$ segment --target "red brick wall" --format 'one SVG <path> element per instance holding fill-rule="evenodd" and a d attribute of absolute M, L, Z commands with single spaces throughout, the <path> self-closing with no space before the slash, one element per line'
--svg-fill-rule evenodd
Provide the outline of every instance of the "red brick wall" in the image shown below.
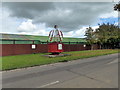
<path fill-rule="evenodd" d="M 0 44 L 0 56 L 2 56 L 2 44 Z"/>
<path fill-rule="evenodd" d="M 46 44 L 36 44 L 36 49 L 34 50 L 33 48 L 32 53 L 41 53 L 39 52 L 44 53 L 48 52 L 48 45 Z"/>
<path fill-rule="evenodd" d="M 100 49 L 100 46 L 96 44 L 97 45 L 93 45 L 93 49 L 96 50 L 96 49 Z"/>
<path fill-rule="evenodd" d="M 47 45 L 48 44 L 38 44 L 36 45 L 36 49 L 32 49 L 32 44 L 2 44 L 2 56 L 14 55 L 25 54 L 38 53 L 43 52 L 41 53 L 47 52 L 48 49 L 46 48 L 48 48 Z"/>
<path fill-rule="evenodd" d="M 48 45 L 46 44 L 36 44 L 36 49 L 32 49 L 32 44 L 0 44 L 0 49 L 2 46 L 2 54 L 0 55 L 4 56 L 17 55 L 24 54 L 39 53 L 44 53 L 48 52 Z M 74 51 L 89 50 L 91 49 L 90 46 L 83 47 L 83 45 L 81 44 L 64 44 L 64 52 Z M 100 47 L 98 45 L 94 45 L 94 49 L 98 49 Z"/>
<path fill-rule="evenodd" d="M 14 44 L 4 44 L 0 45 L 2 46 L 2 56 L 14 55 L 14 49 L 13 51 L 14 47 Z"/>
<path fill-rule="evenodd" d="M 32 53 L 31 45 L 17 44 L 19 45 L 14 44 L 13 49 L 14 52 L 12 53 L 16 55 L 23 54 L 28 54 Z"/>
<path fill-rule="evenodd" d="M 64 51 L 69 51 L 67 52 L 72 51 L 76 51 L 85 50 L 86 48 L 82 46 L 84 45 L 81 44 L 64 44 Z"/>

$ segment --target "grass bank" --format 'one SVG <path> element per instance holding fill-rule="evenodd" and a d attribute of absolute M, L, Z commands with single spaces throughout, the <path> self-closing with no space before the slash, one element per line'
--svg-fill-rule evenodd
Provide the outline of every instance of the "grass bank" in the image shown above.
<path fill-rule="evenodd" d="M 24 55 L 8 56 L 6 56 L 2 57 L 2 70 L 10 70 L 15 69 L 28 67 L 42 65 L 46 64 L 55 63 L 63 61 L 74 60 L 79 59 L 92 57 L 104 55 L 116 53 L 118 53 L 118 50 L 106 49 L 108 50 L 94 50 L 82 51 L 66 52 L 63 53 L 67 54 L 71 54 L 71 56 L 59 57 L 51 58 L 43 56 L 44 55 L 49 54 L 47 53 L 34 54 Z"/>

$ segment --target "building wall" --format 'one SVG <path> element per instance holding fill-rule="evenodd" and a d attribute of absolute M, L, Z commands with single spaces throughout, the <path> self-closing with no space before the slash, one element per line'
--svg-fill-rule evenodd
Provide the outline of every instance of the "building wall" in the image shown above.
<path fill-rule="evenodd" d="M 17 55 L 25 54 L 40 53 L 47 53 L 48 51 L 48 45 L 46 44 L 34 44 L 36 45 L 36 49 L 32 49 L 32 44 L 0 44 L 0 48 L 2 48 L 2 54 L 0 55 L 4 56 Z M 85 46 L 82 44 L 64 44 L 64 52 L 74 51 L 89 50 L 91 49 L 90 46 L 83 47 Z M 99 46 L 98 45 L 94 45 L 94 49 L 99 49 Z"/>

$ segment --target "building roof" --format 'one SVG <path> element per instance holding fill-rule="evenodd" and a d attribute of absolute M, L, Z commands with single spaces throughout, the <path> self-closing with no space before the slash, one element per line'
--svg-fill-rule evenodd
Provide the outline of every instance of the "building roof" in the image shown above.
<path fill-rule="evenodd" d="M 44 42 L 48 41 L 49 37 L 48 39 L 48 36 L 41 36 L 31 35 L 27 35 L 13 34 L 4 34 L 0 33 L 1 36 L 0 39 L 5 40 L 38 40 L 42 42 Z M 85 42 L 87 41 L 83 38 L 72 38 L 64 37 L 62 42 Z"/>

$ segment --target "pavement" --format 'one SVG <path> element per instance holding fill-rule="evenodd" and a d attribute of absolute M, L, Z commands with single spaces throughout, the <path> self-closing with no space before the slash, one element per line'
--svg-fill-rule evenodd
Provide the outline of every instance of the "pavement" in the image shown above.
<path fill-rule="evenodd" d="M 110 54 L 112 55 L 108 55 L 95 57 L 85 59 L 81 59 L 67 62 L 58 63 L 46 65 L 39 66 L 22 69 L 18 69 L 9 71 L 3 71 L 2 74 L 2 87 L 5 88 L 118 88 L 118 54 Z"/>

